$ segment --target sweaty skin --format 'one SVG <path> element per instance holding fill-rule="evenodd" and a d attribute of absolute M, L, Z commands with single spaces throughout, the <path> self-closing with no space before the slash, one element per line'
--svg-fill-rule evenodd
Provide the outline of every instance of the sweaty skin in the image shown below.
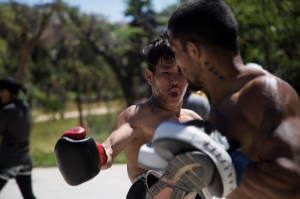
<path fill-rule="evenodd" d="M 120 113 L 116 121 L 115 129 L 103 144 L 106 150 L 108 161 L 101 169 L 106 169 L 110 167 L 114 158 L 122 151 L 124 151 L 127 161 L 128 175 L 132 183 L 139 175 L 147 171 L 138 165 L 138 155 L 140 147 L 144 144 L 152 140 L 152 138 L 156 129 L 160 123 L 167 120 L 180 122 L 184 122 L 195 119 L 202 119 L 201 117 L 191 110 L 181 109 L 183 97 L 188 84 L 187 81 L 181 73 L 176 63 L 167 63 L 164 61 L 160 61 L 153 75 L 147 68 L 145 74 L 148 83 L 152 89 L 152 96 L 144 102 L 139 104 L 130 106 Z"/>
<path fill-rule="evenodd" d="M 277 77 L 262 69 L 245 67 L 239 54 L 233 55 L 228 52 L 223 51 L 223 56 L 215 56 L 207 51 L 204 46 L 198 45 L 192 42 L 187 42 L 187 49 L 184 51 L 180 42 L 171 37 L 170 42 L 178 63 L 182 72 L 192 84 L 205 87 L 209 92 L 212 100 L 210 118 L 210 122 L 222 133 L 234 139 L 240 145 L 242 152 L 250 158 L 250 163 L 246 168 L 241 185 L 232 192 L 227 198 L 230 199 L 281 199 L 285 198 L 294 199 L 300 199 L 300 116 L 300 107 L 299 98 L 293 88 L 287 83 Z"/>
<path fill-rule="evenodd" d="M 266 72 L 261 72 L 261 74 L 256 74 L 250 73 L 246 75 L 254 76 L 251 80 L 244 84 L 242 83 L 240 88 L 214 106 L 210 120 L 214 124 L 225 134 L 235 139 L 240 145 L 243 152 L 250 158 L 251 162 L 244 175 L 244 179 L 242 185 L 227 198 L 299 198 L 300 194 L 298 187 L 300 182 L 299 157 L 299 131 L 296 131 L 296 126 L 299 130 L 299 104 L 296 94 L 291 87 L 279 79 Z"/>

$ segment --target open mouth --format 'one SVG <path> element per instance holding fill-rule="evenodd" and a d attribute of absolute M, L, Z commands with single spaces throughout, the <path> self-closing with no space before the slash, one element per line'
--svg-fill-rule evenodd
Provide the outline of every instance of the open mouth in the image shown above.
<path fill-rule="evenodd" d="M 176 88 L 171 88 L 173 89 L 169 90 L 169 95 L 173 98 L 175 98 L 179 96 L 180 95 L 180 91 L 179 88 L 175 87 Z"/>

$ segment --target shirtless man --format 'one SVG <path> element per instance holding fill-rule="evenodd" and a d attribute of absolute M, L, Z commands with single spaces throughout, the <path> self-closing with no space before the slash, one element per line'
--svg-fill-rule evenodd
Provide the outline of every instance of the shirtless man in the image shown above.
<path fill-rule="evenodd" d="M 259 68 L 245 67 L 241 57 L 239 48 L 237 23 L 231 10 L 224 0 L 198 0 L 191 1 L 177 9 L 170 18 L 168 24 L 168 36 L 171 47 L 176 56 L 176 60 L 182 72 L 193 85 L 205 87 L 209 91 L 211 98 L 211 106 L 210 121 L 221 133 L 234 139 L 239 145 L 242 152 L 251 160 L 244 172 L 241 184 L 229 195 L 227 199 L 300 199 L 300 193 L 300 112 L 299 97 L 293 88 L 286 82 L 263 69 Z M 195 185 L 197 182 L 189 182 Z"/>
<path fill-rule="evenodd" d="M 143 49 L 148 67 L 145 71 L 145 77 L 152 90 L 152 96 L 144 102 L 139 104 L 130 106 L 118 115 L 115 125 L 115 129 L 107 139 L 101 144 L 97 143 L 97 148 L 94 142 L 89 139 L 84 138 L 86 133 L 84 129 L 80 128 L 72 129 L 64 133 L 63 137 L 57 143 L 55 149 L 55 153 L 58 166 L 63 176 L 68 183 L 72 185 L 76 185 L 86 181 L 98 174 L 100 169 L 107 169 L 111 167 L 114 159 L 120 152 L 124 150 L 127 161 L 128 176 L 133 184 L 126 198 L 136 198 L 141 199 L 145 197 L 146 189 L 143 177 L 142 175 L 148 171 L 139 166 L 138 159 L 139 150 L 142 145 L 152 140 L 153 135 L 155 130 L 160 123 L 167 120 L 171 121 L 182 122 L 202 118 L 193 111 L 185 109 L 181 109 L 183 98 L 187 88 L 188 84 L 187 80 L 182 74 L 175 60 L 175 57 L 165 37 L 159 37 Z M 89 148 L 93 155 L 90 159 L 85 152 Z M 87 167 L 86 163 L 91 163 L 93 166 Z M 100 156 L 100 161 L 96 159 Z"/>

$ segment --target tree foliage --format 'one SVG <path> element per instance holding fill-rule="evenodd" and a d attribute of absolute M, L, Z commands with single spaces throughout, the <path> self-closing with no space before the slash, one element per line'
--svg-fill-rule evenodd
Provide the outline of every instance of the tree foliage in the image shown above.
<path fill-rule="evenodd" d="M 144 79 L 143 71 L 146 66 L 142 52 L 142 48 L 156 36 L 164 32 L 169 17 L 179 4 L 187 0 L 179 0 L 178 4 L 172 5 L 158 13 L 154 11 L 151 0 L 126 0 L 127 8 L 124 14 L 127 18 L 128 22 L 112 23 L 100 15 L 81 13 L 78 8 L 69 6 L 61 0 L 56 0 L 52 3 L 29 6 L 14 2 L 6 3 L 0 3 L 0 76 L 12 75 L 29 85 L 29 99 L 34 107 L 43 107 L 48 111 L 63 112 L 67 101 L 74 100 L 77 104 L 79 112 L 82 107 L 82 103 L 93 101 L 105 101 L 120 98 L 124 99 L 126 105 L 132 104 L 140 99 L 148 96 L 148 87 Z M 299 92 L 300 66 L 299 62 L 300 52 L 298 41 L 300 37 L 300 0 L 226 0 L 233 10 L 239 24 L 241 50 L 245 63 L 255 62 L 287 81 Z"/>
<path fill-rule="evenodd" d="M 266 69 L 287 81 L 299 92 L 300 91 L 300 87 L 298 79 L 300 79 L 300 66 L 299 62 L 300 52 L 299 38 L 300 34 L 300 1 L 296 0 L 247 0 L 243 1 L 233 0 L 228 0 L 228 2 L 231 6 L 239 24 L 241 47 L 242 54 L 245 62 L 255 62 L 261 64 Z"/>

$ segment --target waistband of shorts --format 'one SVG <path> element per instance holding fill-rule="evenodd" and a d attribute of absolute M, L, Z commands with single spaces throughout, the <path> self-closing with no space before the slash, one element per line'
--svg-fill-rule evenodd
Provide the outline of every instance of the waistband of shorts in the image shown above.
<path fill-rule="evenodd" d="M 135 179 L 132 184 L 141 179 L 144 181 L 146 180 L 149 174 L 156 176 L 158 178 L 160 178 L 164 172 L 162 171 L 150 170 L 148 171 L 144 173 L 143 173 L 137 177 Z"/>
<path fill-rule="evenodd" d="M 133 184 L 139 180 L 142 179 L 143 181 L 146 180 L 148 174 L 147 173 L 146 171 L 145 173 L 143 173 L 137 177 L 135 179 L 132 184 Z"/>

